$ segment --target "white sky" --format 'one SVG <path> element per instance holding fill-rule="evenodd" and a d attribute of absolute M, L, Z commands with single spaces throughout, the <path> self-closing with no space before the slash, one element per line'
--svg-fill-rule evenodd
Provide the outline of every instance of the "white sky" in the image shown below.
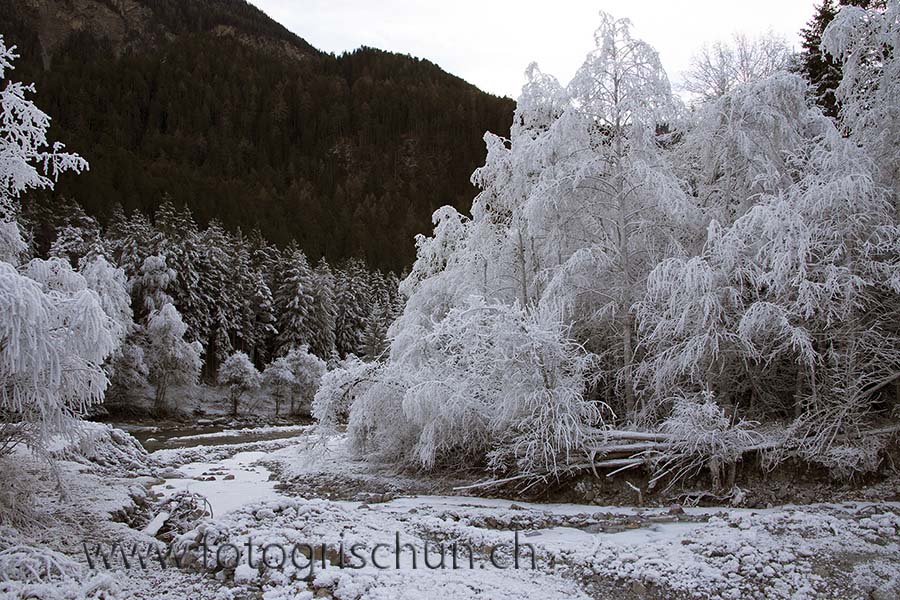
<path fill-rule="evenodd" d="M 815 0 L 558 0 L 443 0 L 439 2 L 404 0 L 249 0 L 276 20 L 320 50 L 338 53 L 365 45 L 424 58 L 489 92 L 517 97 L 524 79 L 524 72 L 530 61 L 537 61 L 542 70 L 566 84 L 593 46 L 592 33 L 599 23 L 598 12 L 603 9 L 617 17 L 628 17 L 634 25 L 634 35 L 652 44 L 658 51 L 671 80 L 676 84 L 696 51 L 705 43 L 728 38 L 736 31 L 752 35 L 770 30 L 786 37 L 790 44 L 799 49 L 798 32 L 812 15 Z"/>

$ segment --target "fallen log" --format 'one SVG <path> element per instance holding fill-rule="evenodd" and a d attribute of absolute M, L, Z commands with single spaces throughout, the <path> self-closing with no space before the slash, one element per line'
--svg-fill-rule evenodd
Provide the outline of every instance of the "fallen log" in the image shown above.
<path fill-rule="evenodd" d="M 591 446 L 589 441 L 584 446 L 589 461 L 567 466 L 559 475 L 571 475 L 580 471 L 592 470 L 598 478 L 597 469 L 612 470 L 605 477 L 613 476 L 621 471 L 649 464 L 652 452 L 663 452 L 671 448 L 676 438 L 672 434 L 612 430 L 596 436 L 598 441 L 607 442 L 611 440 L 636 442 Z M 558 476 L 549 473 L 526 473 L 502 479 L 489 480 L 452 488 L 457 491 L 491 487 L 522 480 L 547 480 Z M 900 433 L 900 424 L 835 436 L 835 441 L 856 439 L 864 437 Z M 741 455 L 756 451 L 771 450 L 783 445 L 785 440 L 777 439 L 740 448 Z M 594 457 L 603 457 L 596 461 Z"/>
<path fill-rule="evenodd" d="M 620 430 L 600 430 L 589 437 L 595 437 L 599 440 L 607 441 L 612 440 L 629 440 L 637 442 L 643 441 L 650 442 L 671 442 L 675 437 L 671 434 L 652 432 L 647 432 Z"/>
<path fill-rule="evenodd" d="M 143 530 L 144 533 L 152 537 L 155 537 L 159 531 L 168 520 L 170 517 L 170 512 L 162 511 L 151 520 Z"/>

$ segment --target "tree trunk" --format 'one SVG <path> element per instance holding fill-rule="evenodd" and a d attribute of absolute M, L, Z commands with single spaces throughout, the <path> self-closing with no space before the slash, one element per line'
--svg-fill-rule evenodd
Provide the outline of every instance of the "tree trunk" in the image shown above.
<path fill-rule="evenodd" d="M 709 462 L 709 469 L 711 477 L 712 483 L 712 489 L 715 491 L 719 491 L 721 488 L 721 467 L 718 458 L 712 458 Z"/>
<path fill-rule="evenodd" d="M 520 281 L 520 299 L 522 308 L 525 308 L 527 303 L 527 278 L 524 241 L 520 227 L 517 233 L 518 237 L 518 253 Z"/>
<path fill-rule="evenodd" d="M 167 389 L 167 382 L 165 377 L 162 377 L 157 384 L 154 402 L 154 409 L 157 414 L 161 415 L 166 413 L 166 403 L 165 401 Z"/>
<path fill-rule="evenodd" d="M 625 318 L 623 338 L 623 367 L 625 391 L 626 413 L 626 418 L 629 423 L 633 423 L 636 416 L 636 410 L 632 370 L 633 356 L 633 315 L 628 311 Z"/>
<path fill-rule="evenodd" d="M 803 374 L 802 370 L 798 370 L 795 384 L 794 403 L 794 417 L 798 418 L 802 415 L 803 409 L 802 402 L 802 398 Z"/>
<path fill-rule="evenodd" d="M 232 391 L 231 398 L 232 405 L 231 412 L 231 416 L 238 416 L 238 408 L 239 394 Z"/>

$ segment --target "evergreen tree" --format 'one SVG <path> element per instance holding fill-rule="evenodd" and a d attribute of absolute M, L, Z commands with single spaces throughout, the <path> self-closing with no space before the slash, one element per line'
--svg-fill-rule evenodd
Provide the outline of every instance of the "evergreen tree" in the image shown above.
<path fill-rule="evenodd" d="M 821 5 L 817 6 L 814 15 L 800 33 L 802 41 L 801 71 L 812 86 L 816 101 L 822 108 L 824 113 L 833 118 L 837 117 L 838 109 L 835 98 L 834 92 L 839 84 L 841 76 L 840 67 L 833 57 L 824 52 L 821 48 L 822 36 L 827 25 L 833 20 L 837 13 L 837 9 L 834 0 L 823 0 Z"/>
<path fill-rule="evenodd" d="M 221 363 L 233 350 L 232 340 L 241 332 L 239 290 L 234 287 L 233 252 L 234 241 L 218 221 L 213 220 L 197 238 L 202 251 L 200 280 L 204 296 L 209 299 L 209 327 L 204 340 L 206 347 L 204 379 L 210 381 L 214 379 Z"/>
<path fill-rule="evenodd" d="M 168 292 L 170 285 L 175 281 L 176 275 L 175 271 L 168 267 L 165 255 L 154 255 L 146 258 L 142 264 L 139 276 L 132 283 L 132 292 L 134 311 L 138 321 L 143 321 L 152 313 L 161 309 L 164 305 L 172 303 L 172 299 Z"/>
<path fill-rule="evenodd" d="M 276 289 L 276 278 L 280 265 L 282 255 L 279 251 L 270 241 L 265 238 L 259 228 L 257 227 L 253 229 L 248 237 L 248 245 L 251 256 L 251 263 L 254 269 L 260 272 L 270 290 Z"/>
<path fill-rule="evenodd" d="M 271 355 L 274 335 L 276 333 L 273 296 L 264 273 L 254 266 L 250 243 L 239 230 L 235 236 L 234 259 L 235 285 L 238 291 L 240 307 L 240 330 L 237 334 L 235 344 L 248 354 L 255 364 L 260 365 L 266 364 Z"/>
<path fill-rule="evenodd" d="M 210 296 L 204 285 L 198 265 L 202 264 L 202 247 L 199 230 L 189 209 L 183 205 L 179 210 L 167 198 L 155 213 L 156 229 L 153 236 L 159 247 L 165 248 L 167 263 L 176 273 L 176 278 L 168 291 L 188 328 L 188 339 L 192 341 L 197 340 L 205 340 L 208 336 L 211 320 L 211 312 L 215 296 Z"/>
<path fill-rule="evenodd" d="M 373 306 L 366 323 L 366 327 L 363 333 L 362 340 L 362 354 L 367 360 L 372 361 L 376 360 L 381 357 L 387 347 L 387 333 L 391 320 L 389 306 L 381 301 L 377 301 Z"/>
<path fill-rule="evenodd" d="M 278 318 L 278 346 L 284 352 L 309 343 L 314 337 L 314 314 L 315 298 L 314 293 L 315 279 L 306 256 L 296 244 L 291 244 L 284 253 L 285 261 L 281 276 L 281 283 L 278 287 L 275 296 Z"/>
<path fill-rule="evenodd" d="M 139 276 L 141 268 L 145 259 L 154 253 L 150 243 L 153 238 L 153 228 L 149 220 L 143 213 L 135 210 L 126 217 L 122 211 L 115 222 L 111 223 L 107 236 L 111 241 L 112 260 L 124 270 L 129 279 L 133 280 Z"/>
<path fill-rule="evenodd" d="M 337 272 L 335 287 L 335 302 L 337 309 L 335 330 L 336 346 L 340 355 L 345 357 L 349 354 L 361 354 L 362 337 L 369 311 L 369 291 L 366 270 L 360 260 L 350 260 Z"/>
<path fill-rule="evenodd" d="M 840 61 L 822 49 L 822 38 L 825 30 L 838 13 L 841 6 L 855 6 L 863 8 L 884 8 L 884 0 L 838 0 L 837 4 L 832 0 L 823 0 L 821 5 L 817 6 L 814 15 L 800 33 L 802 50 L 800 58 L 800 71 L 811 84 L 816 101 L 828 117 L 837 118 L 840 109 L 835 93 L 842 77 Z"/>
<path fill-rule="evenodd" d="M 322 258 L 317 265 L 314 272 L 315 287 L 313 292 L 314 300 L 312 319 L 313 323 L 312 329 L 313 336 L 310 342 L 311 351 L 321 358 L 327 359 L 336 348 L 336 338 L 335 334 L 337 314 L 337 309 L 335 305 L 335 278 L 327 262 Z"/>
<path fill-rule="evenodd" d="M 65 223 L 56 228 L 56 236 L 50 247 L 49 256 L 67 259 L 73 266 L 77 266 L 82 258 L 90 259 L 97 256 L 106 254 L 98 222 L 87 214 L 78 206 L 74 214 L 65 219 Z"/>

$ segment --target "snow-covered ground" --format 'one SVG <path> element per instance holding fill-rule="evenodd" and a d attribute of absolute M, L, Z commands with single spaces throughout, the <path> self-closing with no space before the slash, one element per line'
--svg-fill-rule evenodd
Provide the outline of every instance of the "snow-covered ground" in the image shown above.
<path fill-rule="evenodd" d="M 270 471 L 258 463 L 266 456 L 265 452 L 239 452 L 232 457 L 216 462 L 196 462 L 183 465 L 179 470 L 185 476 L 169 478 L 163 483 L 153 487 L 151 491 L 160 494 L 163 499 L 172 497 L 175 493 L 185 490 L 202 495 L 209 501 L 214 515 L 221 515 L 239 508 L 245 505 L 261 501 L 277 499 L 279 495 L 275 491 L 275 482 L 269 479 Z"/>
<path fill-rule="evenodd" d="M 39 598 L 191 598 L 291 600 L 325 597 L 340 599 L 392 599 L 767 598 L 900 598 L 900 504 L 854 503 L 775 507 L 770 509 L 605 507 L 573 504 L 544 504 L 454 495 L 401 494 L 412 480 L 350 458 L 340 437 L 322 441 L 304 429 L 294 439 L 169 450 L 154 453 L 146 463 L 159 477 L 122 473 L 75 454 L 59 468 L 70 495 L 61 516 L 38 541 L 76 560 L 81 574 L 55 577 L 51 583 L 0 583 L 0 598 L 23 598 L 37 590 Z M 127 569 L 114 555 L 108 568 L 95 558 L 95 571 L 88 568 L 79 543 L 164 544 L 143 532 L 172 496 L 183 489 L 206 495 L 215 514 L 175 532 L 174 555 L 181 557 L 181 568 L 162 568 L 154 561 Z M 519 568 L 514 568 L 515 540 L 519 540 Z M 454 542 L 458 551 L 456 569 L 451 559 Z M 328 489 L 333 499 L 319 497 Z M 148 531 L 159 530 L 161 518 Z"/>

